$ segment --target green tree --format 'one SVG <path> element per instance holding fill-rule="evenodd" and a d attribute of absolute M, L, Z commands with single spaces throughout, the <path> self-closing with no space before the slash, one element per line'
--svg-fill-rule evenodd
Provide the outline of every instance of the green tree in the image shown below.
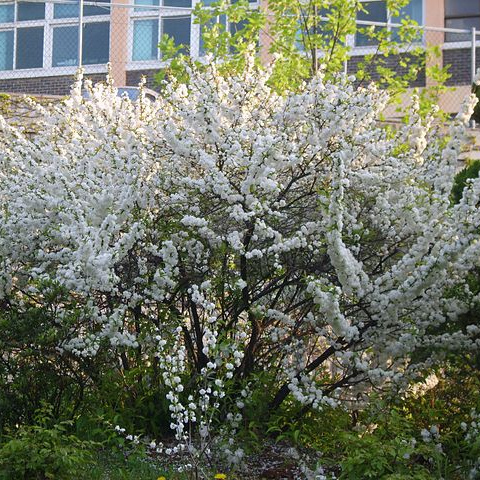
<path fill-rule="evenodd" d="M 390 91 L 393 103 L 405 92 L 422 73 L 435 80 L 435 87 L 424 89 L 421 93 L 421 111 L 429 111 L 445 88 L 444 83 L 448 76 L 446 69 L 428 65 L 427 59 L 439 55 L 438 50 L 421 45 L 423 32 L 415 21 L 401 13 L 411 0 L 387 0 L 387 7 L 391 17 L 402 18 L 400 27 L 393 29 L 385 27 L 356 25 L 359 15 L 367 13 L 363 4 L 358 0 L 277 0 L 253 9 L 247 0 L 230 1 L 220 0 L 209 5 L 197 4 L 194 10 L 195 23 L 200 24 L 202 51 L 222 60 L 223 66 L 219 73 L 230 75 L 245 69 L 245 51 L 250 48 L 257 48 L 258 62 L 267 65 L 273 63 L 270 83 L 279 92 L 298 89 L 302 83 L 310 78 L 320 69 L 328 79 L 346 70 L 351 48 L 347 40 L 357 33 L 362 34 L 374 47 L 374 52 L 362 57 L 352 70 L 360 84 L 374 80 Z M 176 46 L 171 38 L 164 36 L 160 44 L 164 59 L 171 59 L 169 66 L 158 74 L 157 81 L 174 78 L 180 81 L 187 81 L 186 69 L 192 61 L 183 52 L 186 46 Z"/>

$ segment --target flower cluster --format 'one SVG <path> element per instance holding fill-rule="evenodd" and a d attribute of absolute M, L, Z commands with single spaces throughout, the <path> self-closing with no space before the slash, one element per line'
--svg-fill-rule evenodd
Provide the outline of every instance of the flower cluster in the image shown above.
<path fill-rule="evenodd" d="M 240 394 L 256 372 L 269 371 L 273 380 L 270 406 L 273 411 L 291 394 L 307 408 L 357 399 L 370 388 L 407 385 L 441 360 L 448 350 L 471 351 L 480 348 L 480 329 L 456 321 L 480 299 L 469 288 L 468 273 L 480 258 L 478 202 L 480 198 L 480 179 L 471 181 L 458 205 L 452 205 L 449 198 L 466 123 L 476 100 L 469 97 L 445 140 L 429 117 L 423 121 L 414 100 L 407 124 L 392 133 L 377 122 L 389 98 L 373 86 L 357 89 L 345 75 L 327 83 L 320 73 L 296 93 L 280 96 L 268 86 L 269 74 L 258 70 L 252 56 L 239 76 L 221 77 L 214 63 L 203 71 L 189 70 L 189 84 L 167 84 L 159 101 L 149 102 L 142 94 L 136 102 L 117 96 L 111 81 L 93 86 L 80 75 L 68 99 L 43 115 L 39 134 L 30 138 L 0 118 L 0 300 L 21 312 L 36 304 L 48 304 L 56 323 L 69 331 L 58 353 L 95 356 L 101 349 L 127 368 L 129 356 L 158 366 L 170 407 L 172 429 L 188 451 L 194 451 L 190 439 L 197 435 L 199 455 L 209 451 L 211 426 L 221 419 L 238 426 L 248 399 Z M 44 285 L 61 286 L 63 297 L 52 300 Z M 89 91 L 88 100 L 81 95 L 83 87 Z"/>

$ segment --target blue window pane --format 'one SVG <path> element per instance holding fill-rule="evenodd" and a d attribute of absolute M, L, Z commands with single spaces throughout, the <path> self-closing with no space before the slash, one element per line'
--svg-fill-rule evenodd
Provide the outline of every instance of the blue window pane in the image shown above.
<path fill-rule="evenodd" d="M 158 6 L 159 6 L 159 0 L 134 0 L 134 4 L 137 5 Z M 134 10 L 135 12 L 144 11 L 148 11 L 154 14 L 158 11 L 157 10 L 152 8 L 143 8 L 139 7 L 138 9 L 137 6 Z"/>
<path fill-rule="evenodd" d="M 21 28 L 17 29 L 16 60 L 16 69 L 39 68 L 43 67 L 43 45 L 44 31 L 43 27 L 33 27 L 31 28 Z"/>
<path fill-rule="evenodd" d="M 192 1 L 190 0 L 164 0 L 163 3 L 164 6 L 181 7 L 191 7 L 192 5 Z"/>
<path fill-rule="evenodd" d="M 403 7 L 400 11 L 399 19 L 409 18 L 415 21 L 420 24 L 424 23 L 423 22 L 423 0 L 410 0 L 409 4 Z"/>
<path fill-rule="evenodd" d="M 158 26 L 159 28 L 158 20 L 143 20 L 134 22 L 133 49 L 132 60 L 136 61 L 145 60 L 153 60 L 158 58 Z"/>
<path fill-rule="evenodd" d="M 90 23 L 84 25 L 83 38 L 82 57 L 84 65 L 93 64 L 106 64 L 109 60 L 109 40 L 110 22 L 100 22 L 98 23 Z"/>
<path fill-rule="evenodd" d="M 392 17 L 392 23 L 401 23 L 405 19 L 413 20 L 420 25 L 424 24 L 423 23 L 423 4 L 422 0 L 410 0 L 410 3 L 402 8 L 401 9 L 398 16 Z M 400 40 L 398 33 L 398 28 L 393 28 L 392 40 L 396 41 Z M 421 34 L 419 31 L 419 39 L 421 38 Z"/>
<path fill-rule="evenodd" d="M 359 11 L 357 14 L 357 19 L 362 21 L 387 22 L 387 7 L 385 1 L 372 1 L 370 2 L 363 2 L 362 5 L 365 11 Z M 375 45 L 379 42 L 375 38 L 371 38 L 367 35 L 357 31 L 355 39 L 356 46 L 366 46 Z M 375 27 L 374 31 L 377 33 L 385 27 Z M 357 27 L 359 28 L 365 29 L 368 26 L 361 25 Z"/>
<path fill-rule="evenodd" d="M 52 64 L 54 67 L 59 66 L 73 66 L 78 65 L 78 26 L 69 26 L 67 27 L 62 27 L 54 28 L 53 33 L 53 53 Z"/>
<path fill-rule="evenodd" d="M 79 6 L 77 0 L 76 4 L 54 4 L 54 18 L 73 18 L 79 16 Z"/>
<path fill-rule="evenodd" d="M 164 17 L 162 20 L 162 33 L 167 35 L 173 39 L 176 46 L 183 45 L 190 48 L 190 43 L 191 17 L 189 16 L 187 17 Z M 182 53 L 187 53 L 187 48 L 183 48 L 179 51 Z"/>
<path fill-rule="evenodd" d="M 13 30 L 9 31 L 0 31 L 0 70 L 12 70 L 13 66 L 13 52 L 14 38 L 14 34 Z"/>
<path fill-rule="evenodd" d="M 110 14 L 110 10 L 109 3 L 110 5 L 110 0 L 96 0 L 96 3 L 99 4 L 103 3 L 106 5 L 98 6 L 85 5 L 83 11 L 84 9 L 83 14 L 85 16 L 104 15 L 108 15 Z"/>
<path fill-rule="evenodd" d="M 45 17 L 45 3 L 37 3 L 19 2 L 17 9 L 17 21 L 24 21 L 44 19 Z"/>
<path fill-rule="evenodd" d="M 14 7 L 13 3 L 8 5 L 0 5 L 0 23 L 6 23 L 13 22 L 14 20 Z"/>
<path fill-rule="evenodd" d="M 450 17 L 459 17 L 473 15 L 471 16 L 480 15 L 480 0 L 445 0 L 445 16 Z"/>

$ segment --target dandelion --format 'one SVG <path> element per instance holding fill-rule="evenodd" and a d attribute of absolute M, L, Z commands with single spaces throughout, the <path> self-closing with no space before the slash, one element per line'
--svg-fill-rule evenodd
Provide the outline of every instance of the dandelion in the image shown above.
<path fill-rule="evenodd" d="M 225 480 L 227 478 L 226 474 L 221 473 L 217 473 L 216 475 L 215 473 L 214 479 L 219 480 Z"/>

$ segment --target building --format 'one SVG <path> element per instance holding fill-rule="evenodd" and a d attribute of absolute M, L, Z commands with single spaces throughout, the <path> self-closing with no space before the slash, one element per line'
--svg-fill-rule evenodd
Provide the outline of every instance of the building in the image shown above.
<path fill-rule="evenodd" d="M 133 0 L 84 0 L 82 26 L 82 62 L 87 74 L 94 79 L 104 79 L 107 61 L 112 64 L 114 80 L 118 86 L 137 84 L 143 74 L 149 79 L 149 86 L 153 86 L 153 76 L 163 64 L 157 45 L 162 34 L 169 34 L 176 43 L 190 45 L 190 53 L 194 58 L 202 55 L 201 27 L 193 22 L 192 9 L 198 0 L 136 0 L 133 8 Z M 67 93 L 78 64 L 79 50 L 79 0 L 32 0 L 28 2 L 0 0 L 0 92 L 12 92 L 63 95 Z M 472 27 L 480 29 L 480 0 L 413 0 L 396 18 L 388 11 L 385 0 L 362 0 L 366 11 L 359 13 L 358 21 L 398 23 L 407 16 L 428 27 L 423 36 L 423 44 L 440 46 L 441 56 L 433 61 L 441 66 L 451 65 L 451 76 L 447 84 L 469 88 L 472 69 Z M 376 46 L 368 36 L 358 33 L 346 40 L 352 47 L 348 71 L 354 73 L 358 64 L 366 55 L 375 51 Z M 424 71 L 411 86 L 421 86 L 430 84 Z M 268 8 L 268 0 L 249 0 L 252 7 Z M 268 35 L 263 35 L 259 44 L 268 45 Z M 461 29 L 462 32 L 445 31 L 445 28 Z M 217 19 L 229 28 L 227 19 Z M 476 61 L 480 64 L 480 51 Z M 214 0 L 204 0 L 205 5 Z M 446 102 L 455 103 L 451 98 Z M 396 58 L 390 60 L 394 65 Z"/>

